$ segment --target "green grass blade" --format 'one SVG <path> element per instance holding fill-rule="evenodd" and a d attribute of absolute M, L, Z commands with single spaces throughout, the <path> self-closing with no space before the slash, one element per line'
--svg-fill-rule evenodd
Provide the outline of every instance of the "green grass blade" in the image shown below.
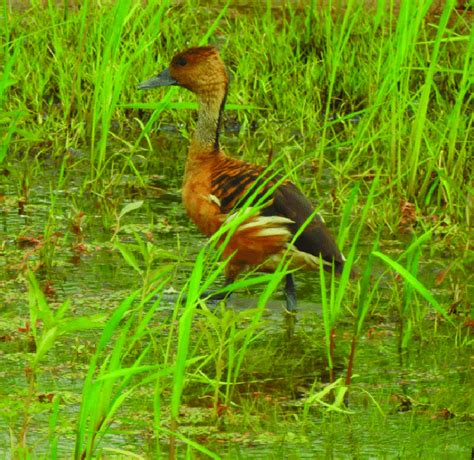
<path fill-rule="evenodd" d="M 412 287 L 424 297 L 435 310 L 445 318 L 445 320 L 451 324 L 453 324 L 446 311 L 439 303 L 422 283 L 417 279 L 406 269 L 401 265 L 384 254 L 379 252 L 380 251 L 376 251 L 372 254 L 385 262 L 388 266 L 395 270 L 398 274 L 402 276 L 405 281 L 409 283 Z"/>

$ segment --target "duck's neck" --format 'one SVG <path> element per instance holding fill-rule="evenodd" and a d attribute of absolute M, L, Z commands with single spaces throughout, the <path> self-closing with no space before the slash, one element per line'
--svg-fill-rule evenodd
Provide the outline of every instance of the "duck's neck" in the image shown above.
<path fill-rule="evenodd" d="M 199 109 L 197 126 L 192 138 L 190 149 L 190 154 L 204 152 L 219 152 L 219 138 L 222 121 L 222 116 L 226 99 L 227 89 L 225 88 L 218 92 L 213 91 L 212 93 L 197 96 L 199 99 Z"/>

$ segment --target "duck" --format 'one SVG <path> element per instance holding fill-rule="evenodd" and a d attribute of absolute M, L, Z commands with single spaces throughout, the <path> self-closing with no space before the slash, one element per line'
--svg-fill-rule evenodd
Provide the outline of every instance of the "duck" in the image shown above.
<path fill-rule="evenodd" d="M 243 272 L 254 267 L 263 272 L 273 272 L 283 257 L 290 257 L 290 268 L 296 269 L 319 270 L 321 260 L 325 270 L 337 274 L 342 272 L 345 260 L 332 234 L 309 200 L 295 184 L 277 174 L 270 175 L 264 167 L 228 156 L 222 150 L 220 137 L 224 109 L 230 81 L 229 74 L 218 50 L 212 46 L 198 46 L 179 52 L 172 58 L 169 67 L 138 85 L 138 90 L 150 90 L 158 87 L 177 86 L 187 89 L 197 96 L 199 108 L 196 126 L 189 145 L 185 167 L 182 191 L 182 201 L 189 217 L 204 235 L 210 237 L 244 207 L 245 200 L 259 182 L 259 194 L 266 194 L 267 201 L 246 219 L 242 220 L 230 237 L 225 239 L 221 257 L 227 261 L 224 273 L 227 284 L 231 283 Z M 285 275 L 284 291 L 287 312 L 295 312 L 297 307 L 297 294 L 292 271 Z"/>

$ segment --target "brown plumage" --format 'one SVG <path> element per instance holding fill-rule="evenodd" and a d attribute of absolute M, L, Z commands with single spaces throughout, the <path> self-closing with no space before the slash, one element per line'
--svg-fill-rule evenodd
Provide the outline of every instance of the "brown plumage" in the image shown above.
<path fill-rule="evenodd" d="M 222 115 L 228 88 L 229 78 L 224 64 L 214 46 L 191 48 L 175 55 L 169 68 L 139 85 L 139 89 L 148 89 L 160 86 L 176 85 L 184 87 L 196 94 L 200 105 L 197 125 L 189 149 L 183 185 L 183 202 L 189 216 L 204 234 L 211 236 L 235 212 L 255 184 L 265 174 L 262 167 L 227 157 L 220 148 L 219 137 Z M 226 268 L 226 277 L 230 281 L 249 266 L 256 266 L 265 271 L 271 271 L 288 249 L 288 244 L 301 226 L 314 212 L 313 206 L 297 187 L 288 180 L 282 181 L 278 176 L 269 178 L 259 193 L 273 189 L 268 205 L 240 225 L 230 239 L 223 252 L 224 257 L 233 256 Z M 295 241 L 294 247 L 290 248 L 291 266 L 312 269 L 319 268 L 319 255 L 327 262 L 329 271 L 333 263 L 336 274 L 342 271 L 344 260 L 332 236 L 320 217 L 316 215 Z M 292 277 L 288 274 L 286 282 L 287 308 L 293 311 L 297 305 Z"/>

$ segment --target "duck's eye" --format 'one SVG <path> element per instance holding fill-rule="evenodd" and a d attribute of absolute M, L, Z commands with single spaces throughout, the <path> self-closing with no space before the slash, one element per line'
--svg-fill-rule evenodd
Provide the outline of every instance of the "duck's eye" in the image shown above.
<path fill-rule="evenodd" d="M 177 58 L 175 63 L 180 66 L 186 66 L 187 64 L 187 60 L 183 57 L 179 57 Z"/>

